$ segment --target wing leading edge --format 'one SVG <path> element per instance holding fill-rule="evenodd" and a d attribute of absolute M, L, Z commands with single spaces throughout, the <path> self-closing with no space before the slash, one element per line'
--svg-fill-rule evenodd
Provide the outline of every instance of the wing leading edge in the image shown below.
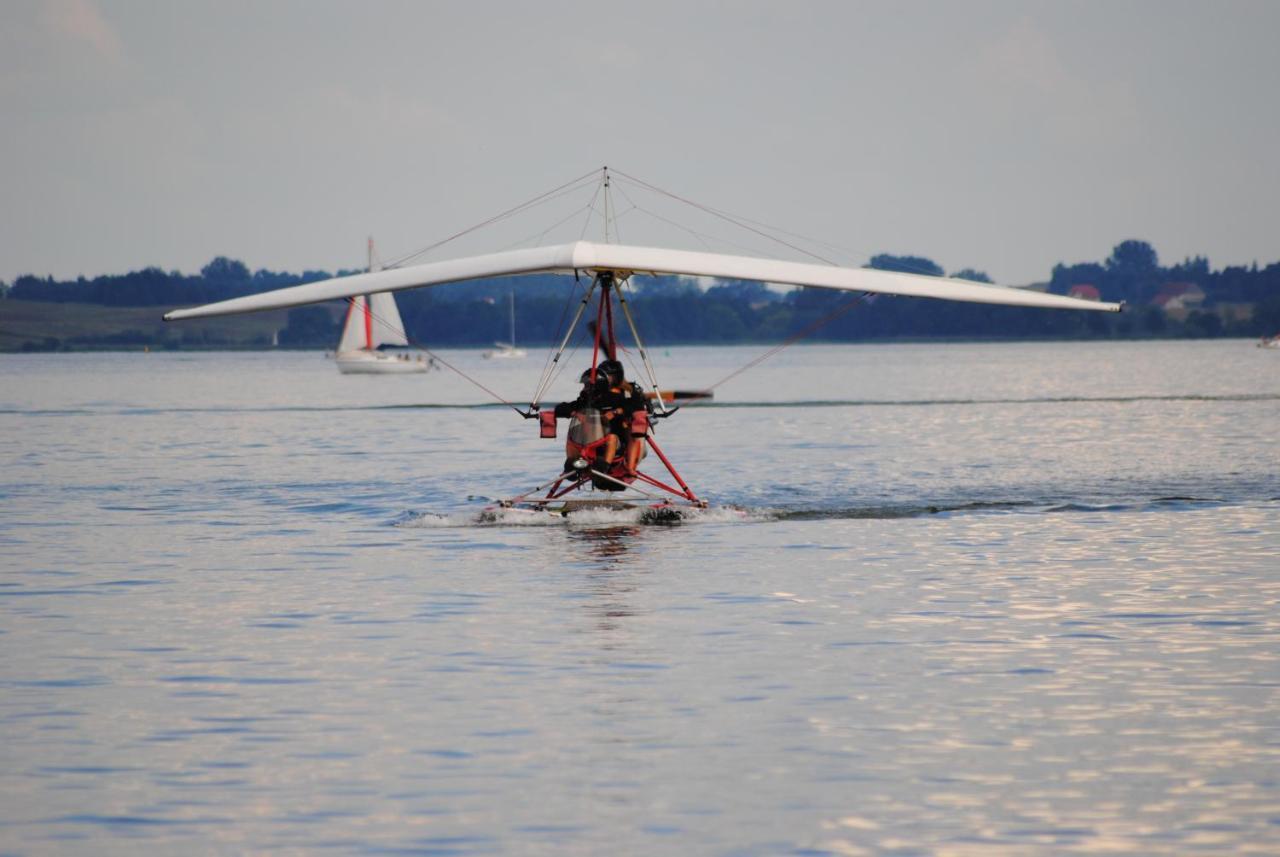
<path fill-rule="evenodd" d="M 226 315 L 292 307 L 376 292 L 388 292 L 484 278 L 575 271 L 612 271 L 622 274 L 678 275 L 759 281 L 778 284 L 1002 305 L 1119 312 L 1123 305 L 976 283 L 965 280 L 719 254 L 579 241 L 569 244 L 462 258 L 325 280 L 165 313 L 165 321 Z"/>

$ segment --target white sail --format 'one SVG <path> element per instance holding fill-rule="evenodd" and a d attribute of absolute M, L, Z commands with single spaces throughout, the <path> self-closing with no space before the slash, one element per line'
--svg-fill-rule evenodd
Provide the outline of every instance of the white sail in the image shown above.
<path fill-rule="evenodd" d="M 402 347 L 409 346 L 401 317 L 394 296 L 384 291 L 369 295 L 373 325 L 373 349 L 383 345 Z"/>
<path fill-rule="evenodd" d="M 337 278 L 169 312 L 163 317 L 167 320 L 225 315 L 296 306 L 383 291 L 389 292 L 481 278 L 553 272 L 611 271 L 620 276 L 633 274 L 668 274 L 758 281 L 778 284 L 1003 305 L 1118 312 L 1123 304 L 1092 301 L 1034 291 L 981 284 L 966 280 L 740 256 L 577 241 L 570 244 L 477 256 Z"/>
<path fill-rule="evenodd" d="M 409 345 L 394 296 L 385 292 L 376 292 L 371 294 L 359 294 L 351 297 L 337 351 L 343 354 L 362 350 L 373 351 L 384 345 L 401 347 Z M 373 237 L 369 237 L 367 242 L 368 268 L 369 273 L 380 271 L 382 267 L 376 256 Z"/>
<path fill-rule="evenodd" d="M 340 353 L 372 349 L 372 333 L 373 319 L 369 311 L 367 296 L 358 295 L 350 299 L 340 340 L 336 350 Z"/>
<path fill-rule="evenodd" d="M 375 350 L 383 345 L 401 347 L 408 345 L 403 323 L 393 296 L 388 293 L 383 292 L 370 295 L 358 295 L 351 298 L 337 352 L 348 352 L 360 350 Z"/>

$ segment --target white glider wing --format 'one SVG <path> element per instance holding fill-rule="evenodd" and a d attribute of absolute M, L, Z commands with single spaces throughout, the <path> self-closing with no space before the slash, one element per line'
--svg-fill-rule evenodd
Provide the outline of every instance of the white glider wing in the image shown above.
<path fill-rule="evenodd" d="M 1004 305 L 1111 311 L 1120 311 L 1121 304 L 1084 300 L 1028 290 L 995 286 L 966 280 L 931 276 L 718 254 L 578 242 L 574 268 L 657 274 L 671 274 L 757 281 L 786 285 L 808 286 L 840 290 Z"/>
<path fill-rule="evenodd" d="M 570 244 L 477 256 L 336 278 L 169 312 L 164 320 L 218 316 L 297 306 L 379 292 L 389 292 L 483 278 L 572 271 L 612 271 L 623 277 L 631 274 L 678 275 L 747 280 L 798 286 L 1003 305 L 1119 312 L 1123 304 L 1084 300 L 1039 292 L 976 283 L 966 280 L 719 254 L 578 241 Z"/>
<path fill-rule="evenodd" d="M 449 260 L 330 279 L 246 296 L 195 307 L 170 311 L 164 315 L 165 321 L 236 314 L 292 307 L 380 292 L 389 292 L 475 279 L 573 270 L 573 250 L 575 245 L 569 244 Z"/>

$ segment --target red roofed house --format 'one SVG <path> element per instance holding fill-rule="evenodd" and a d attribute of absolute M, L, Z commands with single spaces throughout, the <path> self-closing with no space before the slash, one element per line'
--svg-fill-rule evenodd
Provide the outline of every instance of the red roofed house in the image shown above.
<path fill-rule="evenodd" d="M 1089 284 L 1076 284 L 1069 287 L 1068 296 L 1085 300 L 1096 301 L 1101 301 L 1100 293 L 1096 286 Z"/>
<path fill-rule="evenodd" d="M 1170 282 L 1162 285 L 1151 303 L 1167 312 L 1189 310 L 1202 305 L 1206 297 L 1203 290 L 1197 284 L 1185 282 L 1179 283 Z"/>

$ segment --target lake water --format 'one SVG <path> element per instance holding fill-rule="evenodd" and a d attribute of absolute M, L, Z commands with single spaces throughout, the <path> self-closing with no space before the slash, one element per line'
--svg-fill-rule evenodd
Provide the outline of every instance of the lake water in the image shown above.
<path fill-rule="evenodd" d="M 714 509 L 680 526 L 642 526 L 627 514 L 478 526 L 485 502 L 548 479 L 564 458 L 560 446 L 450 372 L 395 378 L 344 376 L 314 353 L 0 355 L 0 854 L 243 853 L 794 854 L 1275 853 L 1280 850 L 1280 355 L 1238 340 L 1208 342 L 800 346 L 721 386 L 712 406 L 690 406 L 659 427 L 664 448 Z M 666 386 L 708 386 L 763 349 L 659 348 L 654 355 Z M 475 351 L 442 354 L 511 399 L 528 398 L 543 361 L 483 361 Z M 571 398 L 576 363 L 551 394 Z"/>

